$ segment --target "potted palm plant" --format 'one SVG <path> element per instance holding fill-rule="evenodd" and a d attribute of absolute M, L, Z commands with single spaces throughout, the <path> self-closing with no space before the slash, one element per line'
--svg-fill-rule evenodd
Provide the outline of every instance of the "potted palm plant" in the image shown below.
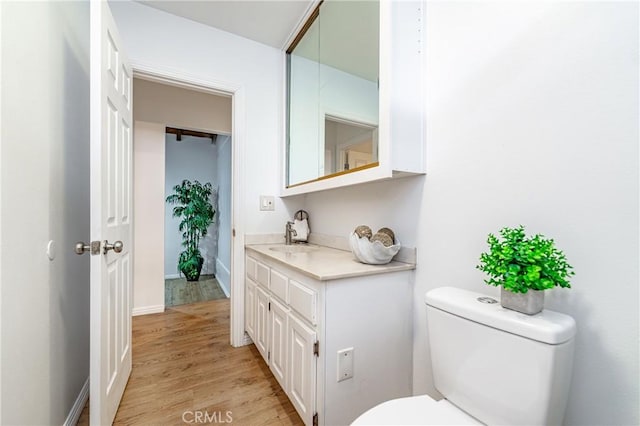
<path fill-rule="evenodd" d="M 208 228 L 213 222 L 215 211 L 210 200 L 213 190 L 211 183 L 202 184 L 196 180 L 192 182 L 184 179 L 182 183 L 173 187 L 173 193 L 166 198 L 167 203 L 174 205 L 172 215 L 181 219 L 178 230 L 182 233 L 182 245 L 184 249 L 179 255 L 178 268 L 185 276 L 188 281 L 198 281 L 204 260 L 199 249 L 200 240 L 207 235 Z"/>
<path fill-rule="evenodd" d="M 503 307 L 531 315 L 539 313 L 543 309 L 544 299 L 544 290 L 556 287 L 570 288 L 569 278 L 574 275 L 572 266 L 568 264 L 564 253 L 556 248 L 554 241 L 539 234 L 530 237 L 526 237 L 523 225 L 516 228 L 503 228 L 500 232 L 501 239 L 490 233 L 487 240 L 489 247 L 489 252 L 480 254 L 480 264 L 475 267 L 485 273 L 490 277 L 484 282 L 490 285 L 501 286 L 501 303 Z"/>

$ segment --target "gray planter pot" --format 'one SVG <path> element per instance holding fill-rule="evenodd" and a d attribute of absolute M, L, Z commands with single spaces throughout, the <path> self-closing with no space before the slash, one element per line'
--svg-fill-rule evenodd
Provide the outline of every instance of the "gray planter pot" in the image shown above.
<path fill-rule="evenodd" d="M 542 311 L 544 304 L 544 291 L 528 290 L 527 293 L 516 293 L 506 290 L 501 286 L 501 305 L 505 308 L 513 310 L 530 315 L 534 315 Z"/>

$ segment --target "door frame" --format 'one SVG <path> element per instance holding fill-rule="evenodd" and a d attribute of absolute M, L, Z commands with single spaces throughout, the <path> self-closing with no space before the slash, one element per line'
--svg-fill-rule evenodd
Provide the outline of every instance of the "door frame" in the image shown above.
<path fill-rule="evenodd" d="M 243 165 L 241 160 L 244 156 L 246 126 L 245 117 L 245 87 L 241 84 L 194 76 L 174 69 L 170 69 L 151 64 L 145 64 L 131 60 L 133 76 L 154 82 L 217 95 L 232 96 L 232 123 L 231 136 L 232 140 L 231 207 L 231 266 L 230 291 L 231 295 L 230 316 L 230 342 L 232 346 L 236 347 L 245 345 L 249 343 L 245 338 L 244 327 L 244 287 L 242 277 L 244 277 L 244 218 L 242 206 L 245 185 Z"/>

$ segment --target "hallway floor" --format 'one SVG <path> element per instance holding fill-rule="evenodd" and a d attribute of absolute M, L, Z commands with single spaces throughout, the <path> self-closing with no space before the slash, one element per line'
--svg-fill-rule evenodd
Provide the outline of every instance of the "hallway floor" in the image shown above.
<path fill-rule="evenodd" d="M 189 282 L 185 278 L 165 279 L 165 307 L 169 307 L 188 304 L 220 299 L 227 297 L 221 287 L 214 275 L 201 275 L 199 281 Z"/>
<path fill-rule="evenodd" d="M 229 298 L 169 308 L 163 313 L 133 317 L 133 370 L 115 419 L 115 425 L 181 425 L 194 422 L 195 417 L 200 411 L 203 421 L 207 414 L 210 419 L 215 415 L 229 423 L 228 411 L 234 425 L 302 425 L 301 419 L 273 376 L 254 345 L 237 348 L 229 346 L 230 337 Z M 80 426 L 88 424 L 88 410 L 86 407 L 79 421 Z"/>

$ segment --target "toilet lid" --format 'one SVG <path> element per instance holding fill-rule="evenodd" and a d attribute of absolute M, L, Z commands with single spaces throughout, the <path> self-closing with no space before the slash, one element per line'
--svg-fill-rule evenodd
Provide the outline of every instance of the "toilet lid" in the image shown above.
<path fill-rule="evenodd" d="M 372 408 L 361 415 L 351 425 L 482 425 L 476 419 L 470 416 L 446 400 L 436 401 L 426 395 L 396 399 L 384 402 Z"/>

